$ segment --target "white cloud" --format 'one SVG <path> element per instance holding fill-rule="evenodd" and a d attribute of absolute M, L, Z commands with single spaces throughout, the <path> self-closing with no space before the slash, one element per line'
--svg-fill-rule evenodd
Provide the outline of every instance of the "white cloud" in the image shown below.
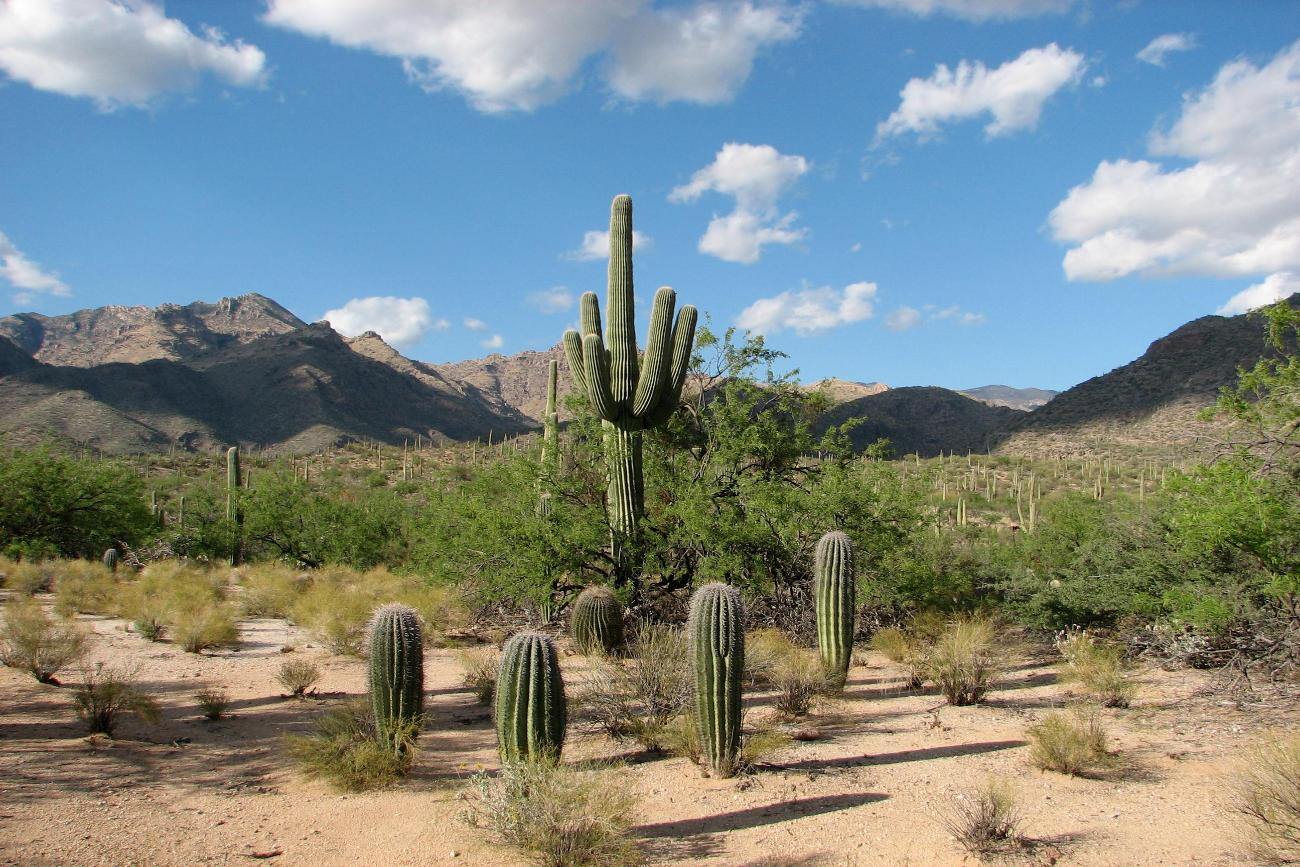
<path fill-rule="evenodd" d="M 1165 67 L 1167 54 L 1191 50 L 1197 46 L 1195 35 L 1188 33 L 1171 33 L 1161 35 L 1155 38 L 1136 54 L 1137 60 L 1159 67 Z"/>
<path fill-rule="evenodd" d="M 990 71 L 982 62 L 961 61 L 955 71 L 940 63 L 928 79 L 913 78 L 902 88 L 899 108 L 877 127 L 877 141 L 912 131 L 922 138 L 935 136 L 944 123 L 964 120 L 988 114 L 993 117 L 984 128 L 989 139 L 1037 126 L 1045 102 L 1062 88 L 1077 83 L 1087 66 L 1086 60 L 1080 53 L 1053 44 L 1027 50 L 1017 57 Z"/>
<path fill-rule="evenodd" d="M 433 330 L 442 331 L 446 331 L 450 329 L 451 325 L 450 321 L 446 318 L 440 317 L 434 321 L 432 328 Z"/>
<path fill-rule="evenodd" d="M 860 241 L 852 244 L 849 249 L 850 252 L 855 254 L 860 252 L 862 249 L 862 244 Z"/>
<path fill-rule="evenodd" d="M 739 328 L 759 334 L 773 334 L 788 328 L 803 336 L 870 318 L 874 312 L 874 300 L 879 288 L 875 283 L 859 282 L 848 285 L 840 292 L 829 286 L 814 288 L 806 286 L 798 291 L 787 291 L 771 298 L 758 299 L 742 311 L 735 322 Z"/>
<path fill-rule="evenodd" d="M 902 306 L 887 314 L 884 321 L 886 328 L 893 331 L 904 331 L 915 327 L 921 323 L 922 315 L 920 311 L 910 306 Z"/>
<path fill-rule="evenodd" d="M 579 248 L 566 254 L 566 258 L 578 261 L 589 261 L 607 259 L 609 252 L 609 231 L 589 230 L 584 233 L 583 239 Z M 652 238 L 634 229 L 632 233 L 633 251 L 641 251 L 647 249 L 652 245 Z"/>
<path fill-rule="evenodd" d="M 878 8 L 925 17 L 937 14 L 973 21 L 1002 20 L 1032 17 L 1066 12 L 1073 4 L 1074 0 L 838 0 L 841 4 Z"/>
<path fill-rule="evenodd" d="M 809 170 L 809 163 L 803 156 L 783 155 L 770 145 L 754 145 L 731 142 L 723 145 L 710 165 L 695 172 L 690 181 L 673 189 L 668 197 L 671 202 L 693 202 L 709 190 L 732 197 L 735 203 L 732 213 L 713 217 L 698 245 L 700 251 L 727 261 L 751 264 L 759 260 L 763 246 L 771 244 L 793 244 L 804 238 L 808 230 L 792 226 L 798 215 L 794 211 L 782 215 L 777 205 L 782 194 Z"/>
<path fill-rule="evenodd" d="M 500 349 L 503 345 L 504 341 L 502 335 L 498 334 L 493 334 L 492 336 L 481 341 L 480 342 L 480 346 L 487 349 Z"/>
<path fill-rule="evenodd" d="M 1290 297 L 1294 293 L 1300 292 L 1300 275 L 1292 272 L 1279 272 L 1270 275 L 1261 282 L 1248 287 L 1230 298 L 1216 313 L 1220 315 L 1228 316 L 1242 313 L 1271 304 L 1275 301 Z"/>
<path fill-rule="evenodd" d="M 149 0 L 6 0 L 0 4 L 0 70 L 40 90 L 93 99 L 103 111 L 122 106 L 144 106 L 165 93 L 191 90 L 205 72 L 235 86 L 260 86 L 266 77 L 265 56 L 257 47 L 238 40 L 229 43 L 216 29 L 206 28 L 198 36 L 181 21 L 166 17 L 161 6 Z"/>
<path fill-rule="evenodd" d="M 445 330 L 448 324 L 445 319 L 434 320 L 426 300 L 422 298 L 401 298 L 390 296 L 372 296 L 352 299 L 340 308 L 329 310 L 322 317 L 339 333 L 351 337 L 370 331 L 378 333 L 386 342 L 395 346 L 415 344 L 431 330 Z"/>
<path fill-rule="evenodd" d="M 530 303 L 540 311 L 547 314 L 554 314 L 567 312 L 574 307 L 576 300 L 575 294 L 565 286 L 556 286 L 549 289 L 534 292 L 529 297 Z"/>
<path fill-rule="evenodd" d="M 455 89 L 480 111 L 533 110 L 567 93 L 591 58 L 605 57 L 597 69 L 613 92 L 626 99 L 714 103 L 729 100 L 750 73 L 756 54 L 766 45 L 792 39 L 797 33 L 803 13 L 779 0 L 762 4 L 729 0 L 658 9 L 646 0 L 315 0 L 268 0 L 267 22 L 350 47 L 400 59 L 410 80 L 428 91 Z"/>
<path fill-rule="evenodd" d="M 467 317 L 463 319 L 463 324 L 466 329 L 473 331 L 486 331 L 488 327 L 487 324 L 483 320 L 471 317 Z"/>
<path fill-rule="evenodd" d="M 1128 275 L 1238 277 L 1265 276 L 1300 270 L 1300 45 L 1297 41 L 1261 68 L 1244 59 L 1224 64 L 1210 86 L 1185 96 L 1180 117 L 1167 131 L 1153 130 L 1148 147 L 1152 155 L 1172 157 L 1176 164 L 1168 166 L 1153 160 L 1102 161 L 1090 180 L 1072 189 L 1048 217 L 1055 239 L 1073 246 L 1064 255 L 1064 271 L 1070 280 L 1106 281 Z"/>
<path fill-rule="evenodd" d="M 4 233 L 0 231 L 0 275 L 18 291 L 12 294 L 11 299 L 15 305 L 31 305 L 39 294 L 44 294 L 65 297 L 71 294 L 70 289 L 55 275 L 47 272 L 37 263 L 26 257 L 10 240 Z"/>

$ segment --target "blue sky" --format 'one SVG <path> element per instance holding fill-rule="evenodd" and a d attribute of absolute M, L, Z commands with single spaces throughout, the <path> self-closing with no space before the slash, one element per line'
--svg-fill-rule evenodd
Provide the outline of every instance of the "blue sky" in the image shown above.
<path fill-rule="evenodd" d="M 0 5 L 0 315 L 27 309 L 49 314 L 108 304 L 180 303 L 256 291 L 347 332 L 375 326 L 411 357 L 437 362 L 551 345 L 576 317 L 576 294 L 604 288 L 604 261 L 583 253 L 587 233 L 605 230 L 612 196 L 630 192 L 643 243 L 635 271 L 643 302 L 663 283 L 723 325 L 759 329 L 810 380 L 825 376 L 960 388 L 989 383 L 1064 388 L 1133 359 L 1154 339 L 1197 315 L 1240 310 L 1300 287 L 1300 4 L 1281 0 L 1223 3 L 1056 0 L 858 0 L 854 2 L 535 0 L 5 0 Z"/>

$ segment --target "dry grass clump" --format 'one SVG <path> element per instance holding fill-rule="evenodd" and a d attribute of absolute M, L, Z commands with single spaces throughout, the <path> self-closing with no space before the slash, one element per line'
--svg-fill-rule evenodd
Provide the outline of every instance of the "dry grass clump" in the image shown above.
<path fill-rule="evenodd" d="M 54 581 L 56 566 L 54 561 L 39 561 L 23 560 L 21 561 L 10 561 L 6 571 L 6 587 L 18 594 L 28 596 L 49 591 Z"/>
<path fill-rule="evenodd" d="M 464 672 L 462 683 L 473 691 L 477 704 L 488 705 L 493 701 L 500 662 L 500 651 L 493 647 L 463 649 L 456 653 L 456 657 Z"/>
<path fill-rule="evenodd" d="M 74 621 L 66 618 L 51 618 L 34 599 L 27 598 L 11 601 L 5 608 L 3 621 L 0 625 L 0 659 L 6 666 L 29 671 L 40 683 L 55 683 L 54 675 L 83 656 L 86 650 L 87 636 L 85 630 Z"/>
<path fill-rule="evenodd" d="M 1018 831 L 1022 821 L 1012 786 L 1000 781 L 990 780 L 975 792 L 959 794 L 944 818 L 947 829 L 968 852 L 980 856 L 1003 852 L 1019 843 Z"/>
<path fill-rule="evenodd" d="M 765 628 L 747 633 L 745 640 L 745 679 L 750 686 L 763 687 L 772 685 L 772 679 L 779 664 L 790 654 L 796 650 L 794 643 L 784 631 L 776 628 Z"/>
<path fill-rule="evenodd" d="M 131 621 L 136 631 L 146 639 L 156 641 L 168 637 L 191 653 L 212 647 L 238 644 L 238 634 L 233 607 L 225 601 L 224 578 L 220 573 L 205 571 L 191 564 L 173 560 L 151 563 L 122 593 L 121 615 Z"/>
<path fill-rule="evenodd" d="M 83 681 L 75 690 L 74 699 L 77 716 L 85 724 L 91 734 L 104 734 L 111 737 L 123 716 L 132 715 L 149 724 L 156 724 L 162 719 L 158 701 L 139 688 L 135 670 L 107 667 L 100 662 L 95 669 L 84 672 Z"/>
<path fill-rule="evenodd" d="M 282 664 L 277 673 L 277 681 L 294 697 L 300 698 L 322 678 L 319 668 L 314 664 L 306 660 L 289 660 Z"/>
<path fill-rule="evenodd" d="M 982 700 L 991 687 L 1002 669 L 1005 656 L 999 631 L 992 621 L 979 617 L 955 619 L 919 657 L 918 671 L 938 686 L 950 705 L 961 706 L 975 704 Z"/>
<path fill-rule="evenodd" d="M 1136 693 L 1137 685 L 1131 678 L 1127 669 L 1122 648 L 1101 643 L 1092 635 L 1084 630 L 1075 630 L 1058 638 L 1056 645 L 1062 656 L 1066 677 L 1080 683 L 1089 694 L 1106 707 L 1128 707 Z"/>
<path fill-rule="evenodd" d="M 79 613 L 88 614 L 103 614 L 116 612 L 120 583 L 115 575 L 99 561 L 69 560 L 61 562 L 55 571 L 53 589 L 56 598 L 55 608 L 58 613 L 68 615 Z"/>
<path fill-rule="evenodd" d="M 224 689 L 213 687 L 205 687 L 193 695 L 203 715 L 206 719 L 215 721 L 221 719 L 229 705 L 229 695 Z"/>
<path fill-rule="evenodd" d="M 453 588 L 442 586 L 428 586 L 414 578 L 396 575 L 381 567 L 361 574 L 344 568 L 331 567 L 313 573 L 310 586 L 294 601 L 290 612 L 293 620 L 306 628 L 332 653 L 358 656 L 362 654 L 367 627 L 372 613 L 379 605 L 396 602 L 408 605 L 418 612 L 429 627 L 424 634 L 427 643 L 437 641 L 441 630 L 466 621 L 466 611 L 461 595 Z"/>
<path fill-rule="evenodd" d="M 757 767 L 794 743 L 793 738 L 786 732 L 781 730 L 772 719 L 742 731 L 741 745 L 736 764 L 736 774 L 751 774 Z M 703 748 L 696 716 L 692 710 L 688 710 L 668 721 L 661 730 L 660 737 L 664 750 L 674 756 L 688 759 L 697 766 L 703 763 Z"/>
<path fill-rule="evenodd" d="M 1300 735 L 1275 733 L 1266 737 L 1246 754 L 1237 772 L 1234 783 L 1233 808 L 1244 817 L 1250 836 L 1251 847 L 1260 859 L 1272 863 L 1300 863 Z"/>
<path fill-rule="evenodd" d="M 630 834 L 637 800 L 622 781 L 614 778 L 615 771 L 581 771 L 565 766 L 542 763 L 509 764 L 493 777 L 483 772 L 473 777 L 464 795 L 470 804 L 463 817 L 469 824 L 489 831 L 499 842 L 525 852 L 533 862 L 546 867 L 615 867 L 639 863 L 643 860 Z"/>
<path fill-rule="evenodd" d="M 694 679 L 687 638 L 681 629 L 658 625 L 648 625 L 641 628 L 628 646 L 626 659 L 593 659 L 579 702 L 609 736 L 616 740 L 633 739 L 649 750 L 664 749 L 664 728 L 690 704 Z"/>
<path fill-rule="evenodd" d="M 771 679 L 772 685 L 776 691 L 775 707 L 778 712 L 788 717 L 801 717 L 809 713 L 817 699 L 830 691 L 833 682 L 816 653 L 793 647 L 777 661 Z"/>
<path fill-rule="evenodd" d="M 1103 721 L 1095 708 L 1080 707 L 1067 712 L 1054 712 L 1025 731 L 1031 742 L 1030 760 L 1037 768 L 1078 776 L 1086 776 L 1112 765 L 1112 757 L 1107 748 L 1107 736 Z"/>
<path fill-rule="evenodd" d="M 910 660 L 915 650 L 914 642 L 904 630 L 898 627 L 886 627 L 873 634 L 870 640 L 870 647 L 895 663 L 904 663 Z"/>
<path fill-rule="evenodd" d="M 286 563 L 272 562 L 252 565 L 243 569 L 239 581 L 242 591 L 239 601 L 244 614 L 250 617 L 265 617 L 288 618 L 297 598 L 311 585 L 311 575 Z"/>
<path fill-rule="evenodd" d="M 394 783 L 407 773 L 415 758 L 418 725 L 410 724 L 390 733 L 391 739 L 383 740 L 378 735 L 369 702 L 357 700 L 329 710 L 318 718 L 309 734 L 287 738 L 289 751 L 303 773 L 310 778 L 323 779 L 342 791 L 356 792 L 382 788 Z"/>

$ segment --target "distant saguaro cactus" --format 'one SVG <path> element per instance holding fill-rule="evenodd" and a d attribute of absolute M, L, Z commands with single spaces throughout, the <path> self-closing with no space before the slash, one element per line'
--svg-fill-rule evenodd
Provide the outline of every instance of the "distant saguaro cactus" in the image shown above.
<path fill-rule="evenodd" d="M 602 332 L 599 304 L 595 293 L 584 293 L 580 305 L 581 334 L 571 329 L 564 334 L 563 344 L 576 387 L 585 394 L 605 427 L 604 445 L 608 467 L 608 502 L 612 536 L 611 547 L 619 582 L 629 582 L 633 565 L 625 558 L 626 543 L 635 539 L 644 509 L 642 457 L 642 431 L 661 425 L 675 412 L 690 362 L 698 311 L 688 304 L 678 312 L 674 323 L 675 292 L 669 287 L 659 288 L 653 300 L 648 341 L 643 358 L 638 356 L 634 320 L 632 202 L 628 195 L 619 195 L 612 201 L 609 239 L 610 248 L 606 308 L 608 334 Z"/>
<path fill-rule="evenodd" d="M 551 510 L 551 492 L 545 487 L 555 481 L 555 471 L 559 464 L 557 399 L 558 361 L 553 359 L 548 363 L 547 395 L 543 423 L 543 436 L 538 486 L 539 490 L 537 509 L 538 514 L 549 515 Z"/>
<path fill-rule="evenodd" d="M 242 534 L 243 514 L 238 502 L 239 491 L 242 487 L 242 476 L 240 470 L 240 458 L 238 445 L 228 448 L 226 455 L 227 471 L 227 504 L 226 511 L 227 519 L 235 524 L 235 532 L 231 552 L 231 566 L 238 566 L 242 561 Z"/>
<path fill-rule="evenodd" d="M 399 752 L 403 747 L 402 733 L 418 723 L 423 712 L 423 642 L 419 616 L 412 608 L 398 604 L 388 604 L 375 610 L 370 627 L 369 688 L 376 729 L 382 742 Z"/>
<path fill-rule="evenodd" d="M 534 632 L 521 632 L 509 639 L 503 647 L 495 695 L 495 721 L 501 762 L 509 764 L 525 761 L 558 761 L 564 742 L 567 722 L 566 699 L 557 650 L 549 636 Z"/>
<path fill-rule="evenodd" d="M 581 592 L 574 604 L 571 621 L 571 630 L 574 641 L 585 655 L 598 651 L 612 652 L 623 643 L 623 608 L 618 599 L 608 588 L 592 585 Z"/>
<path fill-rule="evenodd" d="M 822 663 L 836 688 L 843 688 L 851 661 L 855 626 L 855 580 L 853 562 L 853 545 L 848 535 L 840 531 L 827 532 L 818 542 L 815 551 L 815 594 L 818 642 Z"/>
<path fill-rule="evenodd" d="M 704 756 L 711 771 L 722 778 L 732 776 L 737 772 L 741 742 L 741 703 L 744 666 L 744 613 L 739 591 L 726 583 L 711 583 L 699 588 L 692 597 L 688 628 L 691 651 L 695 666 L 696 719 Z"/>
<path fill-rule="evenodd" d="M 116 573 L 119 562 L 120 556 L 116 548 L 108 548 L 104 553 L 102 557 L 102 564 L 112 572 Z"/>

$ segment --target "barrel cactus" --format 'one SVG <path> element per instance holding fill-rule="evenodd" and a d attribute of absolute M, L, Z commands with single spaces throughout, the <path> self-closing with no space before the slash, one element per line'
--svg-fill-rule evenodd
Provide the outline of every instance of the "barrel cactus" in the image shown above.
<path fill-rule="evenodd" d="M 571 621 L 571 633 L 576 644 L 583 654 L 598 652 L 614 652 L 623 642 L 623 611 L 621 603 L 609 589 L 602 587 L 587 587 L 578 597 L 574 604 Z"/>
<path fill-rule="evenodd" d="M 408 737 L 417 729 L 423 712 L 423 651 L 422 632 L 418 614 L 411 608 L 397 603 L 376 608 L 370 627 L 369 686 L 376 731 L 381 741 L 395 750 L 402 751 Z"/>
<path fill-rule="evenodd" d="M 830 680 L 837 689 L 843 687 L 851 661 L 855 628 L 855 579 L 853 565 L 853 545 L 848 535 L 840 531 L 827 532 L 818 542 L 815 551 L 815 593 L 818 641 L 822 662 Z"/>
<path fill-rule="evenodd" d="M 567 720 L 566 700 L 556 647 L 548 636 L 534 632 L 521 632 L 509 639 L 503 647 L 495 696 L 495 721 L 501 762 L 508 764 L 530 761 L 558 761 L 564 742 Z"/>
<path fill-rule="evenodd" d="M 111 571 L 115 573 L 119 563 L 120 555 L 116 548 L 109 548 L 103 553 L 102 560 L 103 565 Z"/>
<path fill-rule="evenodd" d="M 720 583 L 711 583 L 698 589 L 692 597 L 688 629 L 695 670 L 696 719 L 703 755 L 713 773 L 721 777 L 733 776 L 738 770 L 741 741 L 741 703 L 744 666 L 744 613 L 739 591 L 734 587 Z"/>

